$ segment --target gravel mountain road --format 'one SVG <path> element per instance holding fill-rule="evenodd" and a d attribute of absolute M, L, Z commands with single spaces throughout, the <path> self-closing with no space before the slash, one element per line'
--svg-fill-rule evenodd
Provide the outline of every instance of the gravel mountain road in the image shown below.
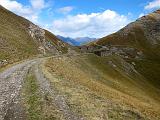
<path fill-rule="evenodd" d="M 26 77 L 30 70 L 32 69 L 32 70 L 37 82 L 40 89 L 39 91 L 40 91 L 43 96 L 45 96 L 45 94 L 49 94 L 51 97 L 53 103 L 59 111 L 63 114 L 63 118 L 66 120 L 83 120 L 83 119 L 72 112 L 66 102 L 64 97 L 62 95 L 58 94 L 58 91 L 52 87 L 51 86 L 49 80 L 47 80 L 45 76 L 44 76 L 40 66 L 42 63 L 46 58 L 37 58 L 37 59 L 26 61 L 24 62 L 11 67 L 4 71 L 0 73 L 0 120 L 22 120 L 29 119 L 24 115 L 23 111 L 24 112 L 23 108 L 20 105 L 20 100 L 21 98 L 19 97 L 21 93 L 21 89 L 23 88 L 23 84 L 25 83 Z"/>
<path fill-rule="evenodd" d="M 9 68 L 1 73 L 0 74 L 0 120 L 3 120 L 6 116 L 7 112 L 10 108 L 13 103 L 17 101 L 16 100 L 19 95 L 20 90 L 24 81 L 24 79 L 27 73 L 29 68 L 34 64 L 36 63 L 36 60 L 31 60 L 23 63 L 21 63 L 10 68 Z"/>

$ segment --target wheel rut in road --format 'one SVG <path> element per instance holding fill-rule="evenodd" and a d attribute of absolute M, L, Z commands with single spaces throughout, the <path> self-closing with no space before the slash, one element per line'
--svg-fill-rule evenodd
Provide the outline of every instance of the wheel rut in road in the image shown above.
<path fill-rule="evenodd" d="M 34 64 L 36 63 L 36 60 L 31 60 L 23 63 L 21 63 L 10 68 L 1 73 L 0 74 L 0 120 L 9 119 L 7 116 L 9 113 L 11 111 L 9 110 L 14 108 L 13 106 L 17 104 L 19 102 L 17 101 L 24 81 L 24 79 L 27 73 L 29 68 Z M 18 110 L 20 110 L 18 109 L 13 113 L 12 114 L 12 120 L 17 119 L 21 119 L 16 117 L 19 113 Z"/>
<path fill-rule="evenodd" d="M 50 102 L 52 103 L 49 103 L 54 105 L 56 110 L 60 112 L 65 120 L 83 120 L 85 119 L 81 117 L 71 110 L 69 106 L 68 106 L 64 95 L 62 95 L 55 89 L 53 84 L 51 85 L 50 81 L 45 77 L 40 66 L 45 59 L 41 58 L 40 60 L 39 58 L 37 59 L 26 61 L 24 62 L 11 67 L 4 71 L 0 73 L 0 120 L 26 120 L 28 117 L 26 113 L 27 109 L 23 106 L 21 100 L 22 102 L 21 94 L 26 78 L 27 75 L 31 69 L 33 70 L 32 74 L 35 76 L 37 83 L 39 87 L 39 90 L 43 97 L 44 97 L 47 95 L 49 95 L 51 100 Z"/>
<path fill-rule="evenodd" d="M 51 85 L 50 81 L 45 77 L 40 66 L 39 67 L 40 63 L 38 64 L 37 64 L 36 64 L 34 69 L 35 71 L 35 75 L 40 86 L 41 92 L 42 93 L 45 95 L 45 94 L 49 94 L 50 98 L 51 96 L 52 101 L 54 104 L 58 109 L 58 110 L 62 112 L 64 119 L 69 120 L 84 120 L 84 118 L 78 115 L 72 111 L 71 110 L 67 104 L 66 100 L 63 94 L 62 96 L 54 87 L 54 85 Z"/>

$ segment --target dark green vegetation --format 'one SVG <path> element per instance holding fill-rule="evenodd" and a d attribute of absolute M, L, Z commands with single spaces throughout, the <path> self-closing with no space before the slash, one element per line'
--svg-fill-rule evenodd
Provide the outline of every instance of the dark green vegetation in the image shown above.
<path fill-rule="evenodd" d="M 150 84 L 151 84 L 158 88 L 159 90 L 160 84 L 160 63 L 158 62 L 154 62 L 150 60 L 143 60 L 141 61 L 135 61 L 136 63 L 136 68 L 138 72 L 139 70 L 139 73 L 143 75 L 145 78 L 149 80 Z"/>

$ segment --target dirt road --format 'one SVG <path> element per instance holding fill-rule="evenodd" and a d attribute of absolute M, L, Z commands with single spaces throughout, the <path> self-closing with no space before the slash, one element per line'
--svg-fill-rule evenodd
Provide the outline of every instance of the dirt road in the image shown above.
<path fill-rule="evenodd" d="M 34 64 L 36 63 L 36 60 L 30 60 L 32 61 L 27 61 L 11 67 L 12 68 L 9 68 L 1 73 L 0 74 L 0 120 L 3 120 L 5 117 L 7 113 L 7 112 L 13 103 L 15 102 L 19 95 L 20 90 L 24 81 L 24 79 L 27 73 L 29 68 Z"/>
<path fill-rule="evenodd" d="M 0 120 L 106 120 L 111 119 L 119 120 L 119 118 L 123 119 L 135 120 L 145 120 L 143 115 L 139 112 L 133 110 L 128 107 L 121 106 L 121 105 L 111 99 L 101 96 L 87 87 L 87 83 L 82 81 L 88 79 L 92 81 L 95 80 L 91 77 L 86 77 L 89 75 L 81 70 L 82 66 L 79 67 L 79 63 L 73 59 L 75 57 L 65 56 L 55 56 L 52 58 L 39 58 L 31 60 L 26 61 L 13 66 L 0 73 Z M 99 82 L 93 83 L 99 85 Z M 64 75 L 62 74 L 64 71 Z"/>
<path fill-rule="evenodd" d="M 67 120 L 81 120 L 83 119 L 72 112 L 66 102 L 64 97 L 57 93 L 59 92 L 54 89 L 54 88 L 50 86 L 50 83 L 43 74 L 41 69 L 40 65 L 44 59 L 40 58 L 39 59 L 29 60 L 11 67 L 1 73 L 0 74 L 0 120 L 21 120 L 28 119 L 25 114 L 25 108 L 21 108 L 23 107 L 20 105 L 21 98 L 19 97 L 21 93 L 21 89 L 23 89 L 23 85 L 25 82 L 27 74 L 29 74 L 29 72 L 32 68 L 32 73 L 35 77 L 36 79 L 36 83 L 38 84 L 40 92 L 43 98 L 47 93 L 50 97 L 51 95 L 51 100 L 57 109 L 59 109 L 63 115 L 63 118 Z"/>

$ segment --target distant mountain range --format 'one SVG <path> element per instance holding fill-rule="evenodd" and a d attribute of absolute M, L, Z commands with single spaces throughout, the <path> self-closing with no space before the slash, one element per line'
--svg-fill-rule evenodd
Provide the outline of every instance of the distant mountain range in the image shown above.
<path fill-rule="evenodd" d="M 71 45 L 78 46 L 82 45 L 89 42 L 96 40 L 96 38 L 82 37 L 73 38 L 60 36 L 61 35 L 57 35 L 58 38 L 67 43 Z"/>

